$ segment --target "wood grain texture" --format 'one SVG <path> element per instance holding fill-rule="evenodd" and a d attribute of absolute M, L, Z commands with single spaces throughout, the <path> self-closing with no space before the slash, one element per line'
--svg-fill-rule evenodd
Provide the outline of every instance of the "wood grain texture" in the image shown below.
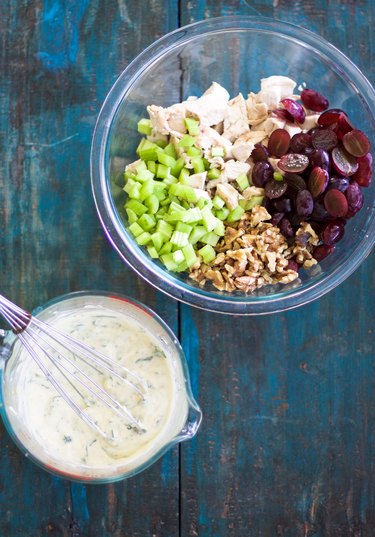
<path fill-rule="evenodd" d="M 375 84 L 374 38 L 375 6 L 372 0 L 265 0 L 261 1 L 115 0 L 6 0 L 0 3 L 0 212 L 0 251 L 1 291 L 30 309 L 61 293 L 86 288 L 108 289 L 134 296 L 156 310 L 180 336 L 189 362 L 193 389 L 205 415 L 198 437 L 167 454 L 144 474 L 114 485 L 94 486 L 72 484 L 43 472 L 24 458 L 0 425 L 0 537 L 267 537 L 372 537 L 375 533 L 375 413 L 373 402 L 375 392 L 373 320 L 374 314 L 374 256 L 370 257 L 343 285 L 320 300 L 297 310 L 268 317 L 244 318 L 215 315 L 180 305 L 149 287 L 124 265 L 106 240 L 98 222 L 90 192 L 89 157 L 91 137 L 98 111 L 111 85 L 129 62 L 149 43 L 181 24 L 219 15 L 259 13 L 298 24 L 319 33 L 346 53 Z"/>
<path fill-rule="evenodd" d="M 269 537 L 320 537 L 373 536 L 375 532 L 374 445 L 375 410 L 372 403 L 375 391 L 373 315 L 374 309 L 374 258 L 373 254 L 353 276 L 333 292 L 314 303 L 297 310 L 268 317 L 235 318 L 199 312 L 183 306 L 181 336 L 184 347 L 192 357 L 192 378 L 197 396 L 203 407 L 204 420 L 201 432 L 193 442 L 182 446 L 181 475 L 182 504 L 181 509 L 181 536 Z M 269 2 L 182 2 L 182 23 L 225 14 L 251 14 L 248 5 L 262 14 L 298 24 L 321 34 L 352 58 L 374 83 L 375 79 L 372 23 L 375 19 L 374 3 L 360 2 L 281 1 Z M 193 360 L 197 353 L 200 358 L 199 364 Z"/>
<path fill-rule="evenodd" d="M 2 74 L 0 86 L 0 216 L 1 292 L 30 309 L 59 294 L 80 289 L 106 289 L 130 295 L 146 303 L 160 314 L 173 329 L 177 330 L 177 304 L 145 285 L 119 258 L 106 240 L 97 218 L 91 193 L 89 163 L 91 137 L 99 109 L 107 93 L 119 74 L 136 55 L 156 38 L 177 27 L 177 3 L 160 1 L 142 2 L 118 0 L 86 0 L 7 1 L 0 5 L 0 69 Z M 69 483 L 49 475 L 26 460 L 13 444 L 1 424 L 0 434 L 0 537 L 40 537 L 48 535 L 69 537 L 171 535 L 178 533 L 178 449 L 171 451 L 146 473 L 129 481 L 115 485 L 93 487 Z"/>

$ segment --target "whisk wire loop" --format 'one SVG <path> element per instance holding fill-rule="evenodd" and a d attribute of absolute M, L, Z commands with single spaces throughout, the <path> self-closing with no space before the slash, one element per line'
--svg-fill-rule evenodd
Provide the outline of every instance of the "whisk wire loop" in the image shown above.
<path fill-rule="evenodd" d="M 129 422 L 139 430 L 145 430 L 139 420 L 135 418 L 128 408 L 121 404 L 106 390 L 80 367 L 77 362 L 79 359 L 103 375 L 103 370 L 115 378 L 123 382 L 143 399 L 147 390 L 144 380 L 138 375 L 127 368 L 78 340 L 33 316 L 0 294 L 0 313 L 8 323 L 23 345 L 48 380 L 64 400 L 85 423 L 108 441 L 113 441 L 112 437 L 106 433 L 90 415 L 78 404 L 70 393 L 62 385 L 43 359 L 42 355 L 54 366 L 59 373 L 83 400 L 87 402 L 87 392 L 98 399 L 105 405 L 122 418 Z M 86 395 L 76 386 L 72 379 L 85 389 Z M 124 375 L 119 374 L 118 371 L 122 371 Z M 127 376 L 135 380 L 128 380 Z"/>

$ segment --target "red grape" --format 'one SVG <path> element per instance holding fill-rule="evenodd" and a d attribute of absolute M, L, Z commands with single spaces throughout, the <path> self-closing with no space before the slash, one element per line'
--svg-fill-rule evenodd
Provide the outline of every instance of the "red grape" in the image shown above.
<path fill-rule="evenodd" d="M 298 216 L 306 217 L 310 216 L 313 211 L 314 205 L 312 197 L 308 190 L 303 190 L 298 193 L 296 200 L 296 208 Z"/>
<path fill-rule="evenodd" d="M 354 174 L 358 169 L 358 165 L 357 161 L 354 156 L 350 155 L 345 149 L 344 147 L 340 146 L 336 146 L 332 151 L 332 161 L 335 168 L 338 173 L 345 176 L 350 176 Z"/>
<path fill-rule="evenodd" d="M 291 138 L 290 145 L 292 152 L 297 153 L 304 153 L 304 150 L 309 147 L 312 147 L 312 138 L 310 134 L 306 133 L 297 133 Z"/>
<path fill-rule="evenodd" d="M 281 102 L 284 106 L 287 111 L 289 112 L 296 122 L 301 123 L 303 123 L 305 119 L 305 112 L 303 108 L 299 103 L 292 99 L 286 98 L 281 100 Z"/>
<path fill-rule="evenodd" d="M 333 252 L 335 247 L 323 244 L 316 247 L 315 248 L 312 253 L 313 257 L 319 262 L 321 261 Z"/>
<path fill-rule="evenodd" d="M 289 148 L 290 142 L 290 136 L 288 132 L 284 129 L 275 129 L 271 134 L 269 138 L 268 145 L 268 149 L 271 155 L 278 157 L 280 157 L 286 154 Z"/>
<path fill-rule="evenodd" d="M 304 155 L 296 153 L 290 153 L 281 157 L 278 163 L 278 167 L 285 172 L 298 173 L 303 172 L 307 167 L 309 163 L 309 158 Z"/>
<path fill-rule="evenodd" d="M 287 188 L 287 183 L 284 181 L 277 181 L 273 179 L 266 183 L 264 187 L 265 195 L 270 199 L 278 198 L 280 197 L 286 192 Z"/>
<path fill-rule="evenodd" d="M 356 157 L 363 157 L 369 152 L 370 148 L 370 143 L 366 135 L 361 131 L 357 129 L 354 129 L 347 133 L 343 137 L 342 142 L 347 152 Z"/>
<path fill-rule="evenodd" d="M 274 109 L 271 114 L 285 121 L 290 121 L 288 122 L 294 123 L 294 119 L 293 117 L 288 110 L 284 109 Z"/>
<path fill-rule="evenodd" d="M 270 156 L 267 147 L 260 143 L 254 144 L 254 148 L 251 154 L 251 158 L 252 158 L 254 163 L 262 161 L 267 161 L 268 157 Z"/>
<path fill-rule="evenodd" d="M 351 218 L 362 208 L 363 204 L 363 194 L 359 185 L 354 181 L 353 181 L 346 190 L 345 195 L 347 200 L 348 208 L 346 215 L 347 218 Z"/>
<path fill-rule="evenodd" d="M 330 189 L 325 193 L 324 200 L 324 204 L 325 208 L 330 215 L 336 218 L 343 217 L 347 214 L 348 210 L 348 202 L 346 196 L 340 191 L 336 189 Z"/>
<path fill-rule="evenodd" d="M 310 174 L 308 181 L 308 188 L 313 198 L 317 198 L 321 194 L 324 192 L 327 186 L 329 178 L 327 171 L 319 167 L 314 167 Z"/>
<path fill-rule="evenodd" d="M 312 138 L 312 145 L 317 149 L 322 149 L 328 151 L 332 150 L 337 145 L 338 141 L 336 133 L 332 130 L 328 128 L 319 128 L 313 130 L 315 131 L 311 134 Z"/>
<path fill-rule="evenodd" d="M 328 126 L 332 125 L 337 124 L 340 119 L 341 115 L 346 116 L 345 112 L 343 110 L 339 109 L 329 109 L 322 113 L 319 117 L 317 121 L 320 126 Z"/>
<path fill-rule="evenodd" d="M 254 186 L 260 187 L 264 187 L 265 183 L 273 178 L 273 173 L 274 171 L 272 166 L 268 162 L 260 161 L 261 162 L 256 162 L 253 168 L 252 173 L 252 181 Z"/>
<path fill-rule="evenodd" d="M 372 163 L 373 161 L 371 153 L 366 153 L 368 154 L 357 159 L 358 165 L 358 170 L 353 174 L 352 178 L 362 187 L 367 187 L 371 184 L 372 170 Z"/>
<path fill-rule="evenodd" d="M 328 100 L 320 93 L 311 89 L 305 88 L 301 93 L 301 100 L 303 105 L 307 108 L 312 111 L 318 112 L 322 112 L 328 108 L 329 104 Z"/>
<path fill-rule="evenodd" d="M 334 221 L 327 223 L 320 235 L 323 243 L 327 245 L 332 245 L 340 241 L 344 235 L 345 231 L 345 226 L 342 220 L 334 220 Z"/>

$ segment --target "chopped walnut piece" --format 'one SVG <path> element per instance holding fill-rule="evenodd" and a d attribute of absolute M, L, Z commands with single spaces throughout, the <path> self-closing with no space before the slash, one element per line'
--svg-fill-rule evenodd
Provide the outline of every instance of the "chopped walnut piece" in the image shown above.
<path fill-rule="evenodd" d="M 240 220 L 227 227 L 225 235 L 216 245 L 217 257 L 208 265 L 194 266 L 190 273 L 190 277 L 202 285 L 208 280 L 220 291 L 232 292 L 236 290 L 250 293 L 268 284 L 289 283 L 297 279 L 299 274 L 295 271 L 287 268 L 289 259 L 294 255 L 294 251 L 290 249 L 286 240 L 278 228 L 267 222 L 271 217 L 265 208 L 261 206 L 256 206 L 250 211 L 244 213 Z M 312 260 L 311 253 L 306 249 L 296 246 L 299 255 L 301 255 L 301 264 Z M 314 238 L 307 224 L 302 229 L 301 233 L 310 233 L 306 243 Z"/>

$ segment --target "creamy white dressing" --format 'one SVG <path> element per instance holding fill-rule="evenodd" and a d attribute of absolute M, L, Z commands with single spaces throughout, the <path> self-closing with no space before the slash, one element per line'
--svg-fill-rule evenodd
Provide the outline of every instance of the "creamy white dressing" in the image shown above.
<path fill-rule="evenodd" d="M 47 462 L 67 470 L 78 467 L 83 475 L 92 475 L 104 468 L 113 467 L 127 471 L 137 467 L 151 457 L 180 432 L 186 422 L 188 405 L 182 368 L 175 348 L 165 333 L 155 336 L 147 325 L 151 318 L 145 312 L 143 322 L 126 314 L 126 303 L 107 298 L 102 305 L 86 305 L 78 310 L 58 311 L 47 321 L 50 325 L 86 344 L 134 373 L 125 375 L 131 386 L 104 369 L 97 370 L 81 360 L 77 361 L 77 366 L 130 412 L 135 421 L 119 416 L 81 386 L 76 379 L 81 375 L 75 370 L 72 378 L 81 395 L 62 377 L 58 376 L 59 382 L 97 423 L 107 435 L 107 440 L 90 428 L 67 404 L 24 349 L 20 349 L 13 377 L 18 382 L 11 395 L 16 398 L 11 408 L 33 439 L 35 450 L 42 450 Z M 124 376 L 124 372 L 115 366 L 114 371 Z M 51 372 L 59 373 L 49 366 Z"/>

